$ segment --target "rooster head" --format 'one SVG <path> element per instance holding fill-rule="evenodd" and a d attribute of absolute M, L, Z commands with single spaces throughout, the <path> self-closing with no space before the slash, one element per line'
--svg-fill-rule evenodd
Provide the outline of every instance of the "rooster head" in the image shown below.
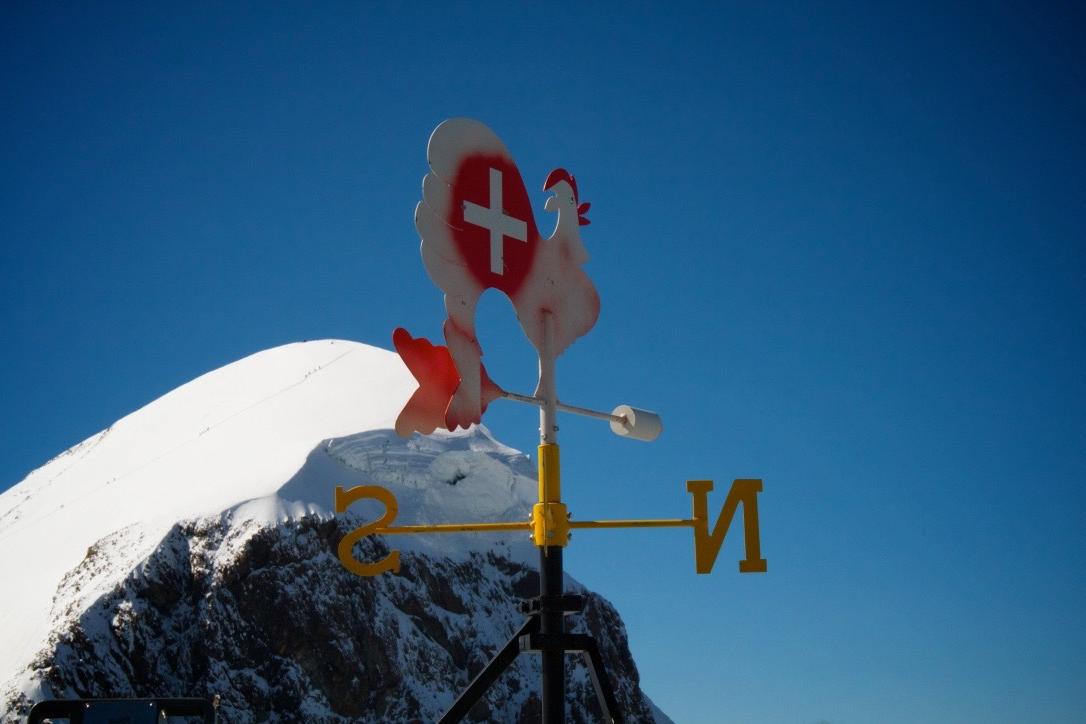
<path fill-rule="evenodd" d="M 566 197 L 570 206 L 575 208 L 579 226 L 589 225 L 590 221 L 584 216 L 590 208 L 590 203 L 580 203 L 575 177 L 563 168 L 559 168 L 550 172 L 543 187 L 544 191 L 554 189 L 555 195 L 547 199 L 544 210 L 551 211 L 556 211 L 560 209 L 560 205 L 564 199 L 560 197 L 564 192 L 571 195 Z M 560 186 L 564 183 L 568 187 L 568 191 Z"/>

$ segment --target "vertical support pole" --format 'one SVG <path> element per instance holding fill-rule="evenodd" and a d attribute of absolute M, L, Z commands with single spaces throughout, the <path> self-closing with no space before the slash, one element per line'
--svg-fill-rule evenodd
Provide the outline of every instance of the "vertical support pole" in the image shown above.
<path fill-rule="evenodd" d="M 555 385 L 555 375 L 556 357 L 554 353 L 554 327 L 555 321 L 552 313 L 544 311 L 543 316 L 544 339 L 539 358 L 540 376 L 540 381 L 538 393 L 543 402 L 540 408 L 540 444 L 557 444 L 557 434 L 558 430 L 557 419 L 557 397 Z"/>
<path fill-rule="evenodd" d="M 552 313 L 544 312 L 543 320 L 544 330 L 543 348 L 540 354 L 540 395 L 544 401 L 540 411 L 540 450 L 539 483 L 540 503 L 559 503 L 560 497 L 557 440 L 557 398 L 555 381 L 554 327 L 555 321 Z M 561 546 L 544 545 L 540 547 L 540 590 L 542 610 L 540 617 L 540 632 L 545 637 L 561 637 L 564 633 L 564 614 L 556 605 L 546 605 L 549 598 L 552 602 L 563 594 L 563 562 Z M 542 652 L 542 724 L 565 724 L 565 651 L 547 649 Z M 554 448 L 545 454 L 544 448 Z"/>
<path fill-rule="evenodd" d="M 542 680 L 542 724 L 565 724 L 565 652 L 560 649 L 546 649 L 541 652 Z M 554 599 L 561 596 L 563 592 L 563 570 L 562 547 L 554 546 L 540 549 L 541 596 Z M 552 636 L 556 638 L 564 634 L 564 616 L 561 610 L 545 610 L 540 615 L 540 631 L 544 637 Z"/>

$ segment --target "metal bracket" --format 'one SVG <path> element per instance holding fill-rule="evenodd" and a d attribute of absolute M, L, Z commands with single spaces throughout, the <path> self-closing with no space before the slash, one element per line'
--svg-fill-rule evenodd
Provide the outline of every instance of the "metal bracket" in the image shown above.
<path fill-rule="evenodd" d="M 516 658 L 521 653 L 566 652 L 580 653 L 584 658 L 605 722 L 612 724 L 622 724 L 624 720 L 621 714 L 596 641 L 590 636 L 583 634 L 544 634 L 540 632 L 540 616 L 546 613 L 563 613 L 567 615 L 580 612 L 584 609 L 584 597 L 576 594 L 567 594 L 558 596 L 539 596 L 519 603 L 520 610 L 529 616 L 524 623 L 476 676 L 444 715 L 438 720 L 438 724 L 454 724 L 461 721 L 487 690 Z"/>
<path fill-rule="evenodd" d="M 521 613 L 532 616 L 543 613 L 563 612 L 566 616 L 583 611 L 584 607 L 584 597 L 577 594 L 565 594 L 560 596 L 539 596 L 520 602 L 518 608 Z"/>
<path fill-rule="evenodd" d="M 545 634 L 537 632 L 528 632 L 519 637 L 520 648 L 522 652 L 542 653 L 548 651 L 573 652 L 581 653 L 585 660 L 585 665 L 589 672 L 597 698 L 604 716 L 604 721 L 619 724 L 622 720 L 612 687 L 603 664 L 602 657 L 595 639 L 585 634 Z"/>

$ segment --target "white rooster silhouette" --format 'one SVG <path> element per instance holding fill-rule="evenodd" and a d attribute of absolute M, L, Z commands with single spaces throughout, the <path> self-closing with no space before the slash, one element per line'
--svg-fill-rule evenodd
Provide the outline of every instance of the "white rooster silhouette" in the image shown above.
<path fill-rule="evenodd" d="M 421 385 L 397 420 L 397 431 L 405 435 L 414 430 L 426 434 L 440 426 L 450 430 L 479 422 L 488 403 L 502 393 L 489 379 L 481 363 L 482 352 L 475 333 L 475 312 L 480 295 L 488 288 L 497 288 L 510 298 L 526 336 L 541 355 L 556 357 L 594 326 L 601 307 L 596 289 L 581 267 L 589 258 L 580 238 L 579 227 L 590 223 L 584 216 L 590 204 L 580 202 L 575 178 L 562 168 L 550 172 L 542 188 L 553 192 L 543 208 L 559 215 L 552 235 L 541 239 L 521 175 L 503 143 L 486 125 L 471 119 L 457 118 L 442 122 L 432 134 L 426 151 L 431 171 L 423 180 L 423 198 L 416 207 L 415 224 L 422 241 L 421 254 L 429 276 L 445 293 L 447 316 L 443 329 L 447 348 L 434 346 L 399 329 L 394 334 L 395 346 Z M 550 347 L 545 349 L 545 327 L 551 326 Z"/>

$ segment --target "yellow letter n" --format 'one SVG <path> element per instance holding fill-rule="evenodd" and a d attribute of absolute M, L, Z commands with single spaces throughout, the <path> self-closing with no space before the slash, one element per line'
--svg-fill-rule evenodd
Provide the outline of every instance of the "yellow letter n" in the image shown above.
<path fill-rule="evenodd" d="M 730 524 L 736 513 L 739 503 L 743 503 L 744 537 L 746 558 L 738 562 L 740 573 L 767 572 L 767 561 L 761 557 L 758 516 L 757 495 L 763 488 L 761 479 L 736 479 L 726 498 L 722 512 L 711 533 L 709 531 L 708 494 L 713 488 L 713 482 L 706 480 L 687 481 L 687 488 L 693 497 L 696 572 L 701 575 L 710 573 L 723 543 Z"/>

